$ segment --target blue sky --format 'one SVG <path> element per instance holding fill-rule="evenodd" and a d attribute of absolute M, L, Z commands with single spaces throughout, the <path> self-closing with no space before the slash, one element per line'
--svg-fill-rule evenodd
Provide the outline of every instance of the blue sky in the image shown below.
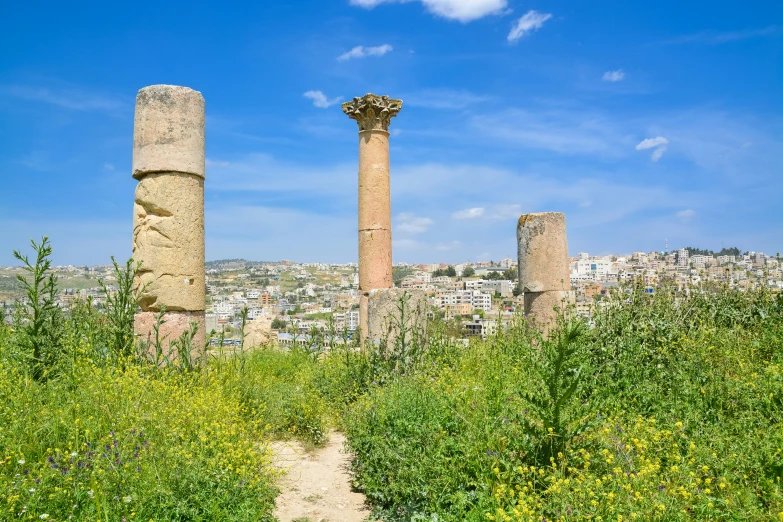
<path fill-rule="evenodd" d="M 370 92 L 404 99 L 404 108 L 390 126 L 394 262 L 476 261 L 515 256 L 515 220 L 522 212 L 563 211 L 567 216 L 570 252 L 619 253 L 689 245 L 720 250 L 722 245 L 774 253 L 783 248 L 783 1 L 602 2 L 489 0 L 299 0 L 257 3 L 173 2 L 92 3 L 20 2 L 5 6 L 0 22 L 0 264 L 13 264 L 12 251 L 45 234 L 53 239 L 56 264 L 95 264 L 130 256 L 134 181 L 131 177 L 134 94 L 144 86 L 161 83 L 184 85 L 203 92 L 207 106 L 206 259 L 245 257 L 253 260 L 350 261 L 356 260 L 357 126 L 340 111 L 339 102 Z"/>

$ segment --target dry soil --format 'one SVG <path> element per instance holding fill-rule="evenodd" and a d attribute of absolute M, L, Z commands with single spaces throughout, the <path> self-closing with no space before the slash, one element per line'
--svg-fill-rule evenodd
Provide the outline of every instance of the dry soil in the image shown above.
<path fill-rule="evenodd" d="M 325 447 L 308 452 L 298 442 L 292 441 L 273 442 L 274 465 L 285 472 L 278 483 L 282 493 L 277 497 L 275 514 L 281 522 L 363 522 L 368 520 L 369 511 L 366 507 L 364 495 L 352 491 L 350 483 L 351 476 L 348 467 L 351 457 L 343 451 L 344 437 L 342 433 L 331 431 L 329 441 Z"/>

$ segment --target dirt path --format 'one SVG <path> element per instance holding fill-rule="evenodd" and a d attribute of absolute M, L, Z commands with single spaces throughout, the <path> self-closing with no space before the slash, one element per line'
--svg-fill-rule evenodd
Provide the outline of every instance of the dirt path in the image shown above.
<path fill-rule="evenodd" d="M 328 444 L 324 447 L 307 453 L 297 441 L 272 442 L 275 467 L 286 471 L 278 483 L 282 493 L 277 497 L 275 514 L 281 522 L 365 522 L 370 512 L 366 509 L 364 495 L 351 491 L 349 467 L 350 457 L 343 452 L 344 435 L 338 432 L 331 432 Z"/>

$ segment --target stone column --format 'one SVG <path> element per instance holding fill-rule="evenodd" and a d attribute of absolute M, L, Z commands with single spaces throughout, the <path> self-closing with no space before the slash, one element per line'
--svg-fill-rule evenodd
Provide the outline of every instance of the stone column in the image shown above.
<path fill-rule="evenodd" d="M 204 229 L 205 127 L 205 104 L 201 93 L 185 87 L 165 85 L 155 85 L 141 89 L 137 95 L 134 126 L 133 177 L 139 181 L 135 193 L 133 231 L 133 258 L 142 264 L 135 281 L 141 309 L 135 320 L 135 333 L 143 340 L 154 344 L 155 315 L 165 306 L 166 312 L 159 334 L 165 351 L 195 321 L 198 330 L 192 345 L 195 354 L 205 347 L 205 262 Z"/>
<path fill-rule="evenodd" d="M 342 104 L 342 111 L 359 125 L 359 195 L 358 199 L 359 223 L 359 273 L 360 305 L 360 326 L 365 335 L 368 330 L 368 298 L 371 290 L 389 288 L 393 287 L 392 272 L 392 252 L 388 128 L 392 117 L 396 116 L 402 106 L 402 101 L 372 94 L 367 95 Z"/>
<path fill-rule="evenodd" d="M 555 306 L 562 309 L 573 301 L 570 280 L 565 214 L 557 212 L 523 214 L 520 218 L 517 227 L 519 290 L 524 293 L 524 314 L 534 320 L 545 333 L 556 318 Z"/>

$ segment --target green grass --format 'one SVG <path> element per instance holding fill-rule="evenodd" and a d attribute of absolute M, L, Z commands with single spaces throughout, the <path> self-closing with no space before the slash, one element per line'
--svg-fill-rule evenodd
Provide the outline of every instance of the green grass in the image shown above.
<path fill-rule="evenodd" d="M 687 297 L 665 289 L 654 297 L 645 297 L 639 289 L 613 298 L 591 327 L 558 348 L 556 340 L 544 342 L 527 332 L 521 323 L 508 332 L 460 351 L 425 357 L 417 371 L 394 377 L 387 385 L 372 387 L 350 407 L 344 423 L 355 458 L 356 483 L 374 504 L 375 514 L 384 520 L 776 520 L 783 518 L 783 301 L 761 291 L 742 294 L 726 289 Z M 575 382 L 573 395 L 566 394 Z"/>
<path fill-rule="evenodd" d="M 272 439 L 295 437 L 311 448 L 323 444 L 330 426 L 345 430 L 353 454 L 354 485 L 366 494 L 376 518 L 387 521 L 540 520 L 576 521 L 783 520 L 783 299 L 760 289 L 742 293 L 723 287 L 702 287 L 685 294 L 664 286 L 651 296 L 631 285 L 605 300 L 591 325 L 566 321 L 545 341 L 519 317 L 505 333 L 464 347 L 449 338 L 444 324 L 430 324 L 425 346 L 400 347 L 381 345 L 364 352 L 341 348 L 329 354 L 267 349 L 211 359 L 205 366 L 160 368 L 129 352 L 122 334 L 133 308 L 112 308 L 107 315 L 78 305 L 67 315 L 43 304 L 0 328 L 0 519 L 68 520 L 273 520 L 274 480 L 267 443 Z"/>

